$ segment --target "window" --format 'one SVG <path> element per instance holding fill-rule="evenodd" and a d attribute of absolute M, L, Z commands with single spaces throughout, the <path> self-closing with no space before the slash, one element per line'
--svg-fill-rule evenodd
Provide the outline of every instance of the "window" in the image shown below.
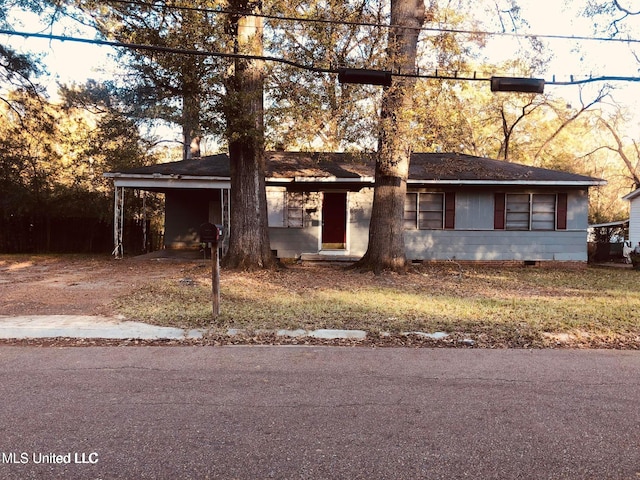
<path fill-rule="evenodd" d="M 519 230 L 556 230 L 556 215 L 557 206 L 561 200 L 561 195 L 551 194 L 530 194 L 496 194 L 495 213 L 495 217 L 494 224 L 496 229 Z M 566 221 L 563 227 L 559 217 L 557 228 L 566 228 Z M 504 220 L 500 219 L 501 215 Z"/>
<path fill-rule="evenodd" d="M 304 194 L 301 192 L 287 192 L 286 197 L 286 226 L 292 228 L 303 228 L 303 220 Z"/>
<path fill-rule="evenodd" d="M 277 227 L 300 228 L 304 227 L 304 218 L 303 214 L 304 208 L 304 193 L 287 191 L 285 187 L 266 187 L 267 199 L 268 221 L 269 227 Z"/>
<path fill-rule="evenodd" d="M 404 221 L 405 229 L 433 229 L 454 228 L 455 208 L 455 196 L 453 192 L 449 193 L 412 192 L 406 194 L 405 200 Z"/>

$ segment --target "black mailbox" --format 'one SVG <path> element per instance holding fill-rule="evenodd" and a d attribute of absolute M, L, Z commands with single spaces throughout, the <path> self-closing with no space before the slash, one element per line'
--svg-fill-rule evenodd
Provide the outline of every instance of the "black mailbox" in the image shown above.
<path fill-rule="evenodd" d="M 219 232 L 217 226 L 211 223 L 205 223 L 200 226 L 199 232 L 200 238 L 201 243 L 207 243 L 217 244 L 219 237 Z"/>

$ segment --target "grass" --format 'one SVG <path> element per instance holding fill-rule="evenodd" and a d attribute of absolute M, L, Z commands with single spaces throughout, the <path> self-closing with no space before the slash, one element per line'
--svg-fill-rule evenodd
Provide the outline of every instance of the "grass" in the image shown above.
<path fill-rule="evenodd" d="M 562 335 L 578 338 L 604 338 L 640 342 L 640 272 L 627 269 L 599 268 L 572 270 L 529 268 L 496 269 L 492 268 L 458 268 L 454 265 L 420 266 L 407 276 L 390 274 L 377 276 L 344 270 L 338 267 L 292 266 L 281 271 L 244 273 L 221 271 L 221 315 L 214 321 L 211 315 L 211 287 L 209 266 L 192 265 L 175 277 L 155 282 L 120 299 L 114 307 L 126 317 L 156 324 L 184 327 L 239 328 L 248 330 L 342 328 L 397 334 L 404 332 L 460 332 L 473 337 L 552 339 Z"/>

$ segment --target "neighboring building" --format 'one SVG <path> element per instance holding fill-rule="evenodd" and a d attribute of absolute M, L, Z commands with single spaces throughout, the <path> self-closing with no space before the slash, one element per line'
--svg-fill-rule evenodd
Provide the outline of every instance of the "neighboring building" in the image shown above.
<path fill-rule="evenodd" d="M 628 200 L 630 202 L 629 217 L 629 239 L 632 249 L 636 247 L 640 241 L 640 189 L 637 189 L 623 197 L 624 200 Z"/>
<path fill-rule="evenodd" d="M 405 235 L 406 255 L 409 260 L 440 260 L 518 262 L 532 263 L 546 261 L 587 262 L 588 188 L 606 183 L 597 178 L 460 154 L 414 153 L 411 158 L 405 209 Z M 359 259 L 366 252 L 374 182 L 375 157 L 371 154 L 268 152 L 267 157 L 267 194 L 271 248 L 279 258 L 326 256 Z M 190 248 L 199 245 L 198 226 L 207 221 L 228 226 L 229 212 L 229 160 L 226 154 L 214 156 L 156 165 L 107 174 L 114 182 L 116 189 L 116 206 L 121 204 L 125 187 L 164 192 L 166 205 L 165 226 L 165 248 Z M 121 241 L 116 232 L 116 246 Z M 122 209 L 116 207 L 116 217 Z"/>
<path fill-rule="evenodd" d="M 596 262 L 624 261 L 625 242 L 629 247 L 629 243 L 626 239 L 628 235 L 629 220 L 618 221 L 589 225 L 588 232 L 588 238 L 589 260 Z"/>

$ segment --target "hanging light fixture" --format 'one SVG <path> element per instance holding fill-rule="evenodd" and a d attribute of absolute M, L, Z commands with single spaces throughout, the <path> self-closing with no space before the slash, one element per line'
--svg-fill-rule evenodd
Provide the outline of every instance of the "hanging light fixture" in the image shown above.
<path fill-rule="evenodd" d="M 375 70 L 367 69 L 339 68 L 338 71 L 338 81 L 341 83 L 349 83 L 362 84 L 386 86 L 387 87 L 391 86 L 392 80 L 392 75 L 390 71 Z"/>
<path fill-rule="evenodd" d="M 535 93 L 543 93 L 544 91 L 545 79 L 509 77 L 491 77 L 491 92 L 512 92 Z"/>

